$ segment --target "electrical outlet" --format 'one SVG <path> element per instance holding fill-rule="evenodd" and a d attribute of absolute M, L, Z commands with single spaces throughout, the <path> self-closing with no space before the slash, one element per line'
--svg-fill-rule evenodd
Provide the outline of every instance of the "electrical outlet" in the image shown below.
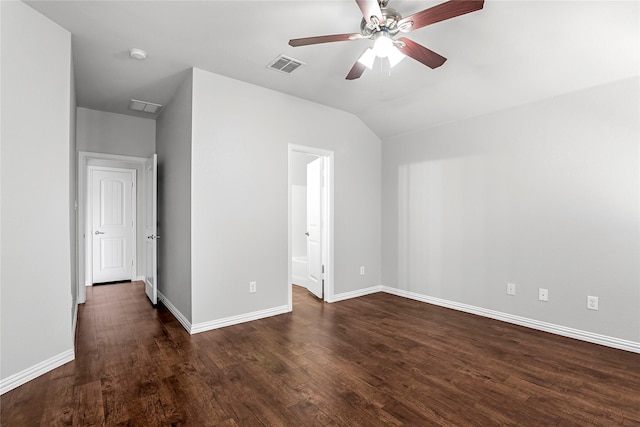
<path fill-rule="evenodd" d="M 594 310 L 598 310 L 598 297 L 596 296 L 587 296 L 587 309 Z"/>
<path fill-rule="evenodd" d="M 507 283 L 507 294 L 510 295 L 515 295 L 516 293 L 516 285 L 513 283 Z"/>
<path fill-rule="evenodd" d="M 539 289 L 539 300 L 542 301 L 548 301 L 548 289 L 540 288 Z"/>
<path fill-rule="evenodd" d="M 249 283 L 249 292 L 251 293 L 255 293 L 257 290 L 257 283 L 254 281 L 253 281 Z"/>
<path fill-rule="evenodd" d="M 365 268 L 366 267 L 362 266 L 360 268 L 360 275 L 365 275 Z"/>

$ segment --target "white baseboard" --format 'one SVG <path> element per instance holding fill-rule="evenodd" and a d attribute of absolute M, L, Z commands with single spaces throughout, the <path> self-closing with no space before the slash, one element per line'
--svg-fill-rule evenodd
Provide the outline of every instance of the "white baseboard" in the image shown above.
<path fill-rule="evenodd" d="M 192 327 L 191 323 L 172 303 L 158 290 L 158 300 L 161 301 L 174 316 L 185 329 L 188 332 L 190 332 Z"/>
<path fill-rule="evenodd" d="M 224 327 L 260 319 L 277 315 L 288 313 L 289 311 L 287 304 L 282 306 L 276 307 L 239 315 L 196 324 L 191 327 L 190 333 L 193 334 Z"/>
<path fill-rule="evenodd" d="M 349 299 L 363 296 L 379 292 L 381 292 L 383 287 L 380 285 L 374 286 L 367 288 L 336 294 L 334 294 L 332 299 L 328 302 L 332 303 Z"/>
<path fill-rule="evenodd" d="M 413 292 L 407 291 L 385 286 L 381 286 L 381 291 L 391 294 L 439 306 L 490 318 L 542 331 L 618 349 L 624 350 L 636 353 L 640 353 L 640 343 L 590 332 L 545 322 L 474 306 L 424 295 Z"/>
<path fill-rule="evenodd" d="M 177 319 L 188 333 L 194 334 L 233 325 L 264 318 L 286 313 L 289 312 L 287 305 L 229 317 L 195 324 L 191 324 L 187 319 L 162 293 L 158 291 L 158 298 Z"/>
<path fill-rule="evenodd" d="M 75 356 L 73 348 L 66 351 L 22 371 L 0 380 L 0 394 L 3 394 L 30 381 L 35 378 L 63 365 L 64 364 L 74 360 Z"/>
<path fill-rule="evenodd" d="M 136 276 L 133 280 L 134 281 L 145 281 L 145 276 L 141 275 Z"/>

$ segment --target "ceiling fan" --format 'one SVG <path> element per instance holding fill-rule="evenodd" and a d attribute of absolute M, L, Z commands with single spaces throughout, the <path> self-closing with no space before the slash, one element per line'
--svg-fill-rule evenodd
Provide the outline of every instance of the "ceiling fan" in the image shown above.
<path fill-rule="evenodd" d="M 360 27 L 360 33 L 354 33 L 330 35 L 293 39 L 289 41 L 289 45 L 295 47 L 323 43 L 367 39 L 374 40 L 373 48 L 367 48 L 355 63 L 346 77 L 347 81 L 360 78 L 366 69 L 372 69 L 376 57 L 387 57 L 392 67 L 402 60 L 406 55 L 433 69 L 439 67 L 445 62 L 446 58 L 415 42 L 405 37 L 395 38 L 400 32 L 406 33 L 426 26 L 441 21 L 479 10 L 483 8 L 484 0 L 451 0 L 403 18 L 397 11 L 387 6 L 389 0 L 355 0 L 364 15 Z"/>

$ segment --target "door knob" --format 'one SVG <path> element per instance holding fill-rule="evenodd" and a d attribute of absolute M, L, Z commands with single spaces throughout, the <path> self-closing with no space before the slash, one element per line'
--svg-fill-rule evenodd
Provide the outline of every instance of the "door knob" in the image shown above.
<path fill-rule="evenodd" d="M 94 234 L 96 235 L 105 234 L 104 232 L 97 231 L 96 230 Z"/>
<path fill-rule="evenodd" d="M 308 236 L 310 235 L 309 232 L 305 232 L 305 235 Z"/>

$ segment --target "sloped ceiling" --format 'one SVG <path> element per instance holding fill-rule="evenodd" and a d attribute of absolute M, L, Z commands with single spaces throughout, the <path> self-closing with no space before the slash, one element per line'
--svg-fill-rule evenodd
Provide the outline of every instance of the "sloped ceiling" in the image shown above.
<path fill-rule="evenodd" d="M 432 70 L 409 58 L 390 70 L 387 63 L 380 60 L 358 80 L 348 82 L 344 77 L 369 42 L 364 40 L 292 48 L 288 44 L 288 39 L 319 35 L 358 32 L 362 15 L 354 0 L 254 1 L 30 1 L 26 3 L 71 32 L 78 106 L 104 111 L 135 115 L 126 109 L 131 98 L 166 104 L 189 68 L 195 67 L 354 113 L 382 138 L 490 112 L 637 75 L 640 71 L 640 3 L 636 1 L 509 1 L 487 0 L 483 10 L 434 24 L 410 33 L 409 37 L 449 59 L 442 67 Z M 305 65 L 290 75 L 270 70 L 265 66 L 281 53 L 303 61 Z M 389 5 L 405 16 L 442 2 L 391 0 Z M 134 47 L 146 50 L 149 58 L 143 62 L 129 59 L 128 50 Z"/>

